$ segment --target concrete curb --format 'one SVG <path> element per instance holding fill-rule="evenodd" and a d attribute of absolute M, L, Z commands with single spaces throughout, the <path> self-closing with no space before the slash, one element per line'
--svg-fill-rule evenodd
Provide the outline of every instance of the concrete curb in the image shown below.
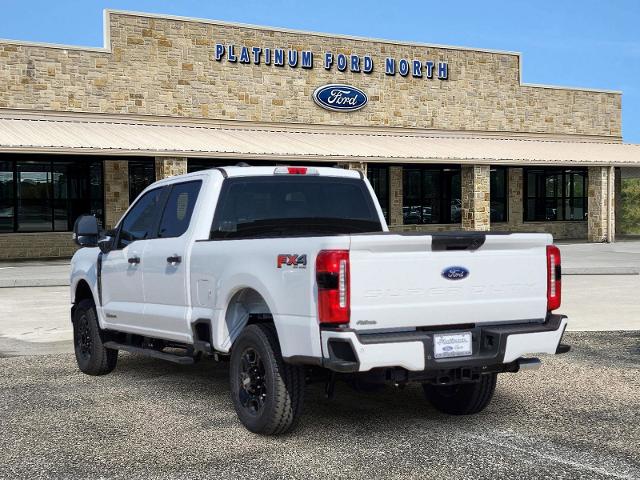
<path fill-rule="evenodd" d="M 69 280 L 55 279 L 0 279 L 0 288 L 13 288 L 36 287 L 46 287 L 69 286 L 70 284 Z"/>

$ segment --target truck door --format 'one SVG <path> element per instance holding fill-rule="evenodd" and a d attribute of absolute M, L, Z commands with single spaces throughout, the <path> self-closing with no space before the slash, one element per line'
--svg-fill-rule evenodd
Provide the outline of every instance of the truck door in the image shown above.
<path fill-rule="evenodd" d="M 189 227 L 196 202 L 202 183 L 201 179 L 171 185 L 167 200 L 159 224 L 157 238 L 149 241 L 143 254 L 143 275 L 145 306 L 144 327 L 158 337 L 180 341 L 189 341 L 191 337 L 190 327 L 187 316 L 189 304 L 189 289 L 188 252 L 191 244 L 190 237 L 192 233 Z"/>
<path fill-rule="evenodd" d="M 144 299 L 142 261 L 144 252 L 150 239 L 154 237 L 168 189 L 167 187 L 160 187 L 146 193 L 138 199 L 120 223 L 117 235 L 115 248 L 108 253 L 103 255 L 101 276 L 102 288 L 102 302 L 106 325 L 113 328 L 134 333 L 144 333 L 136 330 L 141 326 L 144 308 Z"/>

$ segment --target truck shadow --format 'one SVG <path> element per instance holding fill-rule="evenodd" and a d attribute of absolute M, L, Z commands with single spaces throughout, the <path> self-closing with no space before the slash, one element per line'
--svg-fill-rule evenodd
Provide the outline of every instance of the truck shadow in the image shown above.
<path fill-rule="evenodd" d="M 485 412 L 472 417 L 454 417 L 437 412 L 425 399 L 420 384 L 411 384 L 402 389 L 389 386 L 376 393 L 357 393 L 345 382 L 337 381 L 334 398 L 326 398 L 323 383 L 315 383 L 307 386 L 301 425 L 297 432 L 307 431 L 311 433 L 318 426 L 335 428 L 366 432 L 397 430 L 399 425 L 414 425 L 418 422 L 445 423 L 449 425 L 476 423 L 480 424 L 490 421 L 492 406 Z M 195 398 L 211 411 L 227 411 L 232 421 L 237 423 L 229 395 L 229 372 L 228 363 L 205 359 L 193 366 L 183 366 L 131 354 L 121 354 L 117 368 L 112 375 L 120 377 L 128 382 L 134 381 L 149 384 L 156 383 L 155 388 L 163 390 L 167 397 L 174 397 L 178 404 L 183 401 L 191 401 Z M 518 409 L 518 402 L 505 392 L 497 392 L 496 398 L 499 402 L 499 411 Z M 222 419 L 216 415 L 216 421 Z"/>

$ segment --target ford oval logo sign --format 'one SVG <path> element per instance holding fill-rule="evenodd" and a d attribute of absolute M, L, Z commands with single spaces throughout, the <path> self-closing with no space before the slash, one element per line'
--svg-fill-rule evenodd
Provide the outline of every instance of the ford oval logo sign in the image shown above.
<path fill-rule="evenodd" d="M 318 87 L 313 94 L 314 101 L 320 106 L 328 110 L 337 111 L 353 111 L 361 109 L 367 104 L 368 98 L 366 94 L 359 89 L 352 86 L 340 84 L 331 84 Z"/>
<path fill-rule="evenodd" d="M 469 271 L 466 268 L 458 266 L 452 266 L 447 268 L 442 271 L 442 277 L 448 280 L 461 280 L 465 278 L 469 275 Z"/>

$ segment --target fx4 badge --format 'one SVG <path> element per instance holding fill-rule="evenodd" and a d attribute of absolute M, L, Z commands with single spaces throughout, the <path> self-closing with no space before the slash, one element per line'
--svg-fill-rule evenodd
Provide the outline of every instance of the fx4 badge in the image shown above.
<path fill-rule="evenodd" d="M 277 268 L 282 268 L 284 264 L 284 266 L 290 266 L 294 268 L 306 268 L 307 262 L 307 254 L 279 254 L 277 257 Z"/>

